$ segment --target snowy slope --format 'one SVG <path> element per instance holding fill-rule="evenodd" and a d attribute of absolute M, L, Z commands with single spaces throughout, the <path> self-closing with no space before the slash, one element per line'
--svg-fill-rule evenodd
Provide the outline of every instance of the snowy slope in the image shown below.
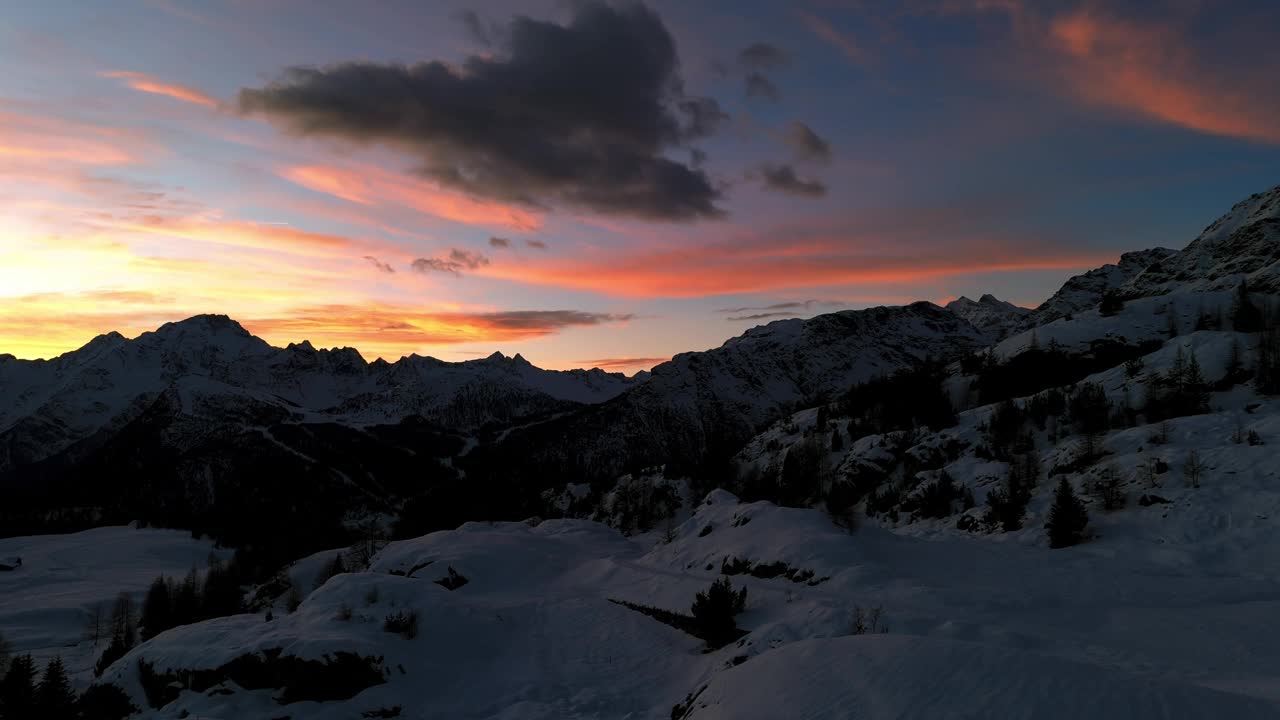
<path fill-rule="evenodd" d="M 101 605 L 109 618 L 112 603 L 120 592 L 129 593 L 138 603 L 156 575 L 181 577 L 194 567 L 204 568 L 211 553 L 228 559 L 230 551 L 215 549 L 210 541 L 192 539 L 187 531 L 106 527 L 73 534 L 21 537 L 0 539 L 0 557 L 19 556 L 24 561 L 20 570 L 0 573 L 0 631 L 10 643 L 14 654 L 29 653 L 42 663 L 55 655 L 61 655 L 70 674 L 84 686 L 91 679 L 93 664 L 107 643 L 102 641 L 96 648 L 83 635 L 91 608 Z"/>
<path fill-rule="evenodd" d="M 1173 518 L 1162 529 L 1117 534 L 1065 552 L 981 539 L 927 541 L 868 527 L 850 536 L 817 511 L 748 504 L 717 490 L 665 541 L 651 536 L 630 539 L 588 521 L 480 524 L 391 544 L 377 556 L 368 572 L 338 575 L 308 597 L 297 612 L 226 617 L 162 633 L 115 664 L 105 675 L 146 707 L 136 663 L 143 658 L 159 672 L 213 669 L 243 655 L 279 648 L 285 656 L 319 661 L 342 650 L 370 658 L 384 680 L 341 700 L 277 703 L 280 689 L 243 690 L 230 683 L 190 690 L 142 717 L 271 717 L 346 718 L 399 705 L 407 718 L 668 718 L 680 703 L 690 718 L 983 717 L 1094 717 L 1099 718 L 1280 717 L 1279 632 L 1267 619 L 1280 609 L 1280 578 L 1269 567 L 1277 545 L 1272 533 L 1231 527 L 1205 516 Z M 731 581 L 750 590 L 740 626 L 751 632 L 739 642 L 706 654 L 700 641 L 610 599 L 686 611 L 695 593 L 718 577 L 725 558 L 784 563 L 826 579 L 812 583 L 734 575 Z M 1167 558 L 1209 539 L 1230 537 L 1253 555 L 1244 566 L 1170 562 Z M 854 606 L 885 608 L 889 634 L 850 637 Z M 418 611 L 420 633 L 411 639 L 383 630 L 387 614 Z M 452 592 L 433 582 L 451 567 L 470 581 Z M 1160 540 L 1165 555 L 1144 550 Z"/>

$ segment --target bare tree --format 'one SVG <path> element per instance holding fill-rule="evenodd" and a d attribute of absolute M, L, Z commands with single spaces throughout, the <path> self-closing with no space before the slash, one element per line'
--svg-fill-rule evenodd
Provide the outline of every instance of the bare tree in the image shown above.
<path fill-rule="evenodd" d="M 1093 497 L 1101 503 L 1104 510 L 1111 511 L 1123 508 L 1126 499 L 1124 491 L 1121 486 L 1120 474 L 1114 466 L 1109 464 L 1101 468 L 1096 479 L 1088 486 Z"/>
<path fill-rule="evenodd" d="M 101 603 L 96 603 L 89 608 L 86 618 L 84 630 L 84 639 L 90 642 L 95 647 L 102 641 L 104 633 L 104 613 Z"/>
<path fill-rule="evenodd" d="M 1199 488 L 1201 478 L 1206 468 L 1206 466 L 1195 450 L 1190 450 L 1183 468 L 1186 481 L 1192 488 Z"/>
<path fill-rule="evenodd" d="M 137 620 L 132 597 L 127 593 L 121 592 L 117 597 L 113 605 L 111 620 L 111 628 L 113 640 L 118 639 L 127 647 L 132 647 L 136 641 L 137 633 Z"/>
<path fill-rule="evenodd" d="M 856 605 L 851 619 L 850 630 L 852 635 L 875 634 L 881 634 L 889 632 L 882 605 L 870 608 L 863 608 Z"/>

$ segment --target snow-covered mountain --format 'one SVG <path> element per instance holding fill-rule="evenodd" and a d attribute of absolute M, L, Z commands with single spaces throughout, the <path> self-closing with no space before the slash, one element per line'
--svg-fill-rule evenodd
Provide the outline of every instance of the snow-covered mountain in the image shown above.
<path fill-rule="evenodd" d="M 612 400 L 550 422 L 513 432 L 501 443 L 479 450 L 487 472 L 497 476 L 558 476 L 588 482 L 593 478 L 612 477 L 646 466 L 665 464 L 691 471 L 712 456 L 724 454 L 791 410 L 837 396 L 852 385 L 912 367 L 927 360 L 948 361 L 969 354 L 984 344 L 986 335 L 960 316 L 925 301 L 906 306 L 837 312 L 809 318 L 775 321 L 749 330 L 710 351 L 677 354 L 670 362 L 656 366 L 645 383 Z"/>
<path fill-rule="evenodd" d="M 1256 194 L 1234 206 L 1230 211 L 1206 228 L 1200 236 L 1183 250 L 1151 263 L 1140 273 L 1127 280 L 1119 290 L 1124 297 L 1139 297 L 1191 291 L 1230 290 L 1236 288 L 1244 278 L 1252 290 L 1280 294 L 1280 185 L 1266 192 Z"/>
<path fill-rule="evenodd" d="M 1116 264 L 1108 264 L 1069 279 L 1057 292 L 1030 313 L 1018 324 L 1019 328 L 1034 327 L 1096 307 L 1108 290 L 1117 290 L 1155 263 L 1176 254 L 1176 251 L 1164 248 L 1124 253 Z"/>
<path fill-rule="evenodd" d="M 46 441 L 68 443 L 1 490 L 0 525 L 15 517 L 47 523 L 71 503 L 213 533 L 227 545 L 288 548 L 290 563 L 253 586 L 245 612 L 176 626 L 130 650 L 101 674 L 145 718 L 218 717 L 709 718 L 848 717 L 1150 718 L 1280 718 L 1278 537 L 1280 416 L 1280 187 L 1239 204 L 1183 250 L 1147 250 L 1073 279 L 1033 313 L 990 298 L 836 313 L 758 326 L 710 351 L 678 355 L 640 380 L 586 372 L 546 374 L 513 357 L 449 364 L 422 358 L 367 365 L 353 351 L 273 350 L 224 318 L 197 318 L 130 341 L 110 334 L 48 364 L 0 360 L 0 390 L 17 399 L 4 417 L 6 458 L 35 458 Z M 101 574 L 119 562 L 121 591 L 141 592 L 138 563 L 114 561 L 109 550 L 155 540 L 159 573 L 206 548 L 154 530 L 0 539 L 0 556 L 26 555 L 21 575 L 0 576 L 0 621 L 36 654 L 80 658 L 79 679 L 102 650 L 63 628 L 91 596 L 111 598 Z M 749 591 L 740 614 L 727 602 L 731 640 L 717 643 L 691 605 L 717 579 Z M 348 571 L 326 576 L 321 565 L 341 552 Z M 228 535 L 243 527 L 274 529 L 272 535 Z M 357 522 L 361 532 L 328 542 Z"/>
<path fill-rule="evenodd" d="M 945 308 L 963 318 L 994 339 L 1000 339 L 1007 331 L 1016 326 L 1017 321 L 1034 311 L 995 298 L 992 294 L 983 294 L 977 302 L 963 296 L 947 304 Z"/>
<path fill-rule="evenodd" d="M 368 363 L 352 348 L 316 350 L 308 341 L 275 349 L 226 316 L 204 315 L 169 324 L 130 341 L 115 332 L 97 337 L 83 347 L 47 361 L 26 361 L 0 355 L 0 395 L 14 400 L 0 405 L 0 472 L 15 465 L 42 460 L 102 430 L 122 426 L 159 394 L 173 388 L 183 395 L 181 406 L 193 412 L 187 396 L 223 392 L 270 406 L 299 421 L 334 422 L 351 425 L 397 422 L 414 415 L 461 432 L 493 422 L 506 423 L 580 404 L 606 401 L 633 386 L 637 380 L 597 369 L 562 371 L 540 370 L 518 355 L 509 359 L 498 352 L 486 358 L 454 363 L 413 355 L 392 363 Z"/>

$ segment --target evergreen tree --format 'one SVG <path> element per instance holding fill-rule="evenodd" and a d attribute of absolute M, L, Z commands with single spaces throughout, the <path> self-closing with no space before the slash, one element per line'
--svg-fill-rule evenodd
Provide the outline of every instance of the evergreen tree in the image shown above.
<path fill-rule="evenodd" d="M 170 592 L 172 599 L 172 620 L 173 626 L 189 624 L 198 621 L 201 608 L 199 573 L 193 566 L 180 584 L 170 588 Z"/>
<path fill-rule="evenodd" d="M 1250 300 L 1247 280 L 1242 280 L 1237 290 L 1237 294 L 1232 311 L 1232 319 L 1233 329 L 1238 332 L 1253 333 L 1261 331 L 1264 325 L 1263 312 Z"/>
<path fill-rule="evenodd" d="M 1208 412 L 1209 408 L 1209 391 L 1196 355 L 1193 351 L 1186 369 L 1182 391 L 1186 407 L 1187 414 L 1198 414 Z"/>
<path fill-rule="evenodd" d="M 2 633 L 0 633 L 0 680 L 4 677 L 11 661 L 10 654 L 11 651 L 9 643 Z"/>
<path fill-rule="evenodd" d="M 331 577 L 347 572 L 341 553 L 337 553 L 331 561 L 324 566 L 318 574 L 315 581 L 314 587 L 318 588 L 325 584 Z"/>
<path fill-rule="evenodd" d="M 833 431 L 831 441 L 831 451 L 834 453 L 842 452 L 844 447 L 844 435 L 838 425 Z"/>
<path fill-rule="evenodd" d="M 1169 338 L 1178 337 L 1180 330 L 1176 309 L 1171 302 L 1170 304 L 1166 305 L 1167 325 L 1166 333 Z"/>
<path fill-rule="evenodd" d="M 140 619 L 140 638 L 145 641 L 168 629 L 174 627 L 173 618 L 173 600 L 170 593 L 170 582 L 163 576 L 157 576 L 153 581 L 143 601 Z"/>
<path fill-rule="evenodd" d="M 1083 504 L 1074 493 L 1068 480 L 1064 475 L 1060 480 L 1050 512 L 1047 528 L 1051 548 L 1062 548 L 1077 544 L 1088 521 L 1087 513 Z"/>
<path fill-rule="evenodd" d="M 1187 363 L 1183 348 L 1180 345 L 1176 350 L 1175 358 L 1166 376 L 1168 384 L 1175 388 L 1181 388 L 1185 386 L 1186 382 Z"/>
<path fill-rule="evenodd" d="M 1225 369 L 1227 378 L 1234 382 L 1239 381 L 1245 374 L 1243 364 L 1241 344 L 1238 337 L 1232 338 L 1232 341 Z"/>
<path fill-rule="evenodd" d="M 238 564 L 234 559 L 224 565 L 216 556 L 211 558 L 202 596 L 204 618 L 221 617 L 236 614 L 241 611 L 241 578 Z"/>
<path fill-rule="evenodd" d="M 691 608 L 691 612 L 703 638 L 710 648 L 719 648 L 735 639 L 737 632 L 735 616 L 744 610 L 747 591 L 745 587 L 735 593 L 728 578 L 723 577 L 713 583 L 707 591 L 697 593 Z"/>
<path fill-rule="evenodd" d="M 80 696 L 76 704 L 76 711 L 79 717 L 88 720 L 122 720 L 138 712 L 138 708 L 131 703 L 128 697 L 119 687 L 109 684 L 94 684 L 87 688 Z"/>
<path fill-rule="evenodd" d="M 0 720 L 31 720 L 39 716 L 35 699 L 36 693 L 35 679 L 36 675 L 36 667 L 31 655 L 23 655 L 12 658 L 8 671 L 0 682 Z"/>
<path fill-rule="evenodd" d="M 95 677 L 99 677 L 115 662 L 128 653 L 130 648 L 125 646 L 122 640 L 117 638 L 113 638 L 101 655 L 95 665 Z"/>
<path fill-rule="evenodd" d="M 36 701 L 42 720 L 70 720 L 74 717 L 75 695 L 72 689 L 62 661 L 60 657 L 55 657 L 48 662 L 36 693 Z"/>

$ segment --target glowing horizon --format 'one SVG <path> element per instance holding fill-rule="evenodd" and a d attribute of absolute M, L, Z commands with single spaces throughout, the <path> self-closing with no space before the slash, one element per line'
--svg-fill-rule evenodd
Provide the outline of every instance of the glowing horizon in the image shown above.
<path fill-rule="evenodd" d="M 275 346 L 308 340 L 318 347 L 355 347 L 368 360 L 418 354 L 456 361 L 500 351 L 555 370 L 588 364 L 634 373 L 679 352 L 714 347 L 762 319 L 986 293 L 1034 307 L 1070 277 L 1147 246 L 1182 247 L 1233 202 L 1278 182 L 1280 95 L 1266 47 L 1280 7 L 1240 0 L 1204 31 L 1205 8 L 1173 7 L 1163 14 L 1078 0 L 1052 9 L 1016 0 L 742 6 L 728 26 L 716 10 L 663 0 L 646 7 L 486 1 L 475 7 L 411 4 L 339 10 L 353 31 L 334 38 L 332 22 L 280 6 L 171 1 L 116 4 L 91 20 L 80 4 L 55 2 L 12 9 L 0 53 L 11 73 L 0 79 L 0 352 L 26 358 L 55 357 L 112 330 L 130 337 L 196 314 L 226 314 Z M 463 10 L 508 34 L 486 35 L 460 19 Z M 722 309 L 781 307 L 765 318 Z M 566 63 L 573 53 L 602 53 L 593 64 Z"/>

